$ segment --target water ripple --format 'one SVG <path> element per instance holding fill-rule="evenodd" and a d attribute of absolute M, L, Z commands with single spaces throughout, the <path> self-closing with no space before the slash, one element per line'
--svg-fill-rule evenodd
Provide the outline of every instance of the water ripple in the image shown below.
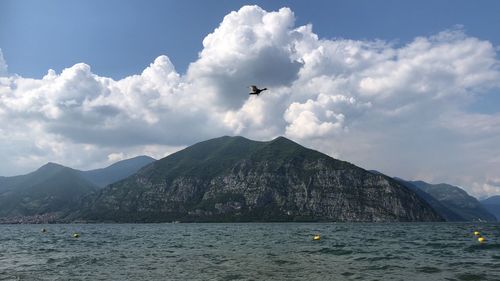
<path fill-rule="evenodd" d="M 138 224 L 52 225 L 0 225 L 0 280 L 215 280 L 413 280 L 417 281 L 436 280 L 500 280 L 499 259 L 500 240 L 495 236 L 500 234 L 500 224 L 420 223 L 376 224 L 367 223 L 251 223 L 247 224 Z M 488 235 L 487 243 L 479 244 L 472 233 L 475 228 Z M 321 234 L 321 241 L 312 241 L 314 234 Z M 75 231 L 81 234 L 77 240 L 71 236 Z M 40 233 L 41 228 L 47 229 L 47 233 Z"/>

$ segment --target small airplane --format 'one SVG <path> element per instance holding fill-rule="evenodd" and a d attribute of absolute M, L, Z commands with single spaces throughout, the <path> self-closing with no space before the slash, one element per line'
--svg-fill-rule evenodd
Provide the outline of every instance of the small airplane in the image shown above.
<path fill-rule="evenodd" d="M 254 85 L 253 85 L 249 87 L 251 89 L 251 93 L 250 91 L 249 95 L 258 95 L 263 91 L 267 90 L 267 88 L 258 89 L 260 88 L 258 88 Z"/>

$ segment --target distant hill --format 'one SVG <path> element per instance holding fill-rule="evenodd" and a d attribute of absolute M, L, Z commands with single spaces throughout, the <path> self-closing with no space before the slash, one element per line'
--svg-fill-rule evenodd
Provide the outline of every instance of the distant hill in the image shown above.
<path fill-rule="evenodd" d="M 157 160 L 153 158 L 148 156 L 138 156 L 133 158 L 128 159 L 117 162 L 105 168 L 98 169 L 86 171 L 81 171 L 81 175 L 86 179 L 92 183 L 99 187 L 103 187 L 109 184 L 125 178 L 137 172 L 141 168 Z"/>
<path fill-rule="evenodd" d="M 30 174 L 10 177 L 0 177 L 0 223 L 42 223 L 60 221 L 60 218 L 77 209 L 83 197 L 110 183 L 121 180 L 135 173 L 139 169 L 156 160 L 147 156 L 140 156 L 130 159 L 120 161 L 105 168 L 87 171 L 81 171 L 73 169 L 54 163 L 48 163 Z"/>
<path fill-rule="evenodd" d="M 430 195 L 436 199 L 449 210 L 463 218 L 466 221 L 496 221 L 496 217 L 486 210 L 477 199 L 469 195 L 461 188 L 451 185 L 442 183 L 440 184 L 431 184 L 421 181 L 408 181 L 412 184 Z"/>
<path fill-rule="evenodd" d="M 463 217 L 458 213 L 455 212 L 446 206 L 447 204 L 440 201 L 411 182 L 398 178 L 394 178 L 399 182 L 410 189 L 417 193 L 417 195 L 421 197 L 424 200 L 437 212 L 447 221 L 457 222 L 458 221 L 467 221 L 467 219 Z"/>
<path fill-rule="evenodd" d="M 97 187 L 80 176 L 79 171 L 53 163 L 48 163 L 37 170 L 26 175 L 11 177 L 5 177 L 0 180 L 0 222 L 48 222 L 56 220 L 58 217 L 72 210 L 77 206 L 82 196 L 94 191 Z"/>
<path fill-rule="evenodd" d="M 495 195 L 497 196 L 493 196 L 481 201 L 481 203 L 486 210 L 487 210 L 496 217 L 499 222 L 500 220 L 500 195 Z"/>
<path fill-rule="evenodd" d="M 372 173 L 346 162 L 334 159 L 317 151 L 305 148 L 283 137 L 265 142 L 254 141 L 241 137 L 221 137 L 196 144 L 148 165 L 126 179 L 109 185 L 84 199 L 82 208 L 69 217 L 75 220 L 129 222 L 194 221 L 438 221 L 443 220 L 430 206 L 412 191 L 390 178 Z"/>

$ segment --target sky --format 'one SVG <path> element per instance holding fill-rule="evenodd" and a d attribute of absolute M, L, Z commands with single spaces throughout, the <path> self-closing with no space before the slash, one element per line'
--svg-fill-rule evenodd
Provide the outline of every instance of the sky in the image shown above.
<path fill-rule="evenodd" d="M 500 59 L 500 2 L 496 1 L 223 1 L 52 1 L 0 0 L 0 160 L 0 177 L 28 173 L 49 161 L 84 170 L 106 166 L 116 161 L 143 154 L 159 158 L 202 140 L 225 135 L 240 135 L 256 140 L 269 140 L 281 135 L 301 144 L 362 167 L 411 180 L 423 180 L 433 183 L 445 182 L 459 186 L 479 198 L 500 194 Z M 257 97 L 248 95 L 247 86 L 255 84 L 270 89 Z"/>

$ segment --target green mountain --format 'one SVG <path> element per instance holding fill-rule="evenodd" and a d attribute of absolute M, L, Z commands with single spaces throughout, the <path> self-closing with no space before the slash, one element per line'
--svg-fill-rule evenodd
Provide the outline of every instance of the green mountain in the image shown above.
<path fill-rule="evenodd" d="M 483 207 L 496 217 L 499 222 L 500 220 L 500 195 L 496 195 L 488 198 L 484 200 L 480 201 Z"/>
<path fill-rule="evenodd" d="M 0 180 L 0 222 L 49 222 L 57 220 L 59 217 L 73 210 L 79 203 L 82 196 L 93 192 L 97 187 L 81 177 L 79 171 L 53 163 L 48 163 L 35 171 L 26 175 L 11 177 L 5 177 Z"/>
<path fill-rule="evenodd" d="M 192 221 L 438 221 L 442 219 L 430 206 L 412 191 L 390 178 L 374 174 L 346 162 L 334 159 L 317 151 L 305 148 L 283 137 L 266 142 L 253 141 L 240 137 L 221 137 L 196 144 L 148 165 L 126 179 L 109 185 L 84 199 L 81 209 L 70 216 L 71 220 L 131 222 Z"/>
<path fill-rule="evenodd" d="M 410 181 L 410 183 L 419 188 L 433 197 L 454 213 L 457 214 L 465 220 L 463 221 L 496 221 L 495 217 L 485 209 L 477 199 L 469 195 L 461 188 L 451 185 L 442 183 L 440 184 L 431 184 L 421 181 Z"/>
<path fill-rule="evenodd" d="M 98 169 L 86 171 L 81 171 L 81 176 L 98 187 L 103 187 L 109 184 L 125 178 L 137 172 L 141 168 L 157 160 L 148 156 L 139 156 L 132 158 L 128 159 L 117 162 L 105 168 Z"/>

